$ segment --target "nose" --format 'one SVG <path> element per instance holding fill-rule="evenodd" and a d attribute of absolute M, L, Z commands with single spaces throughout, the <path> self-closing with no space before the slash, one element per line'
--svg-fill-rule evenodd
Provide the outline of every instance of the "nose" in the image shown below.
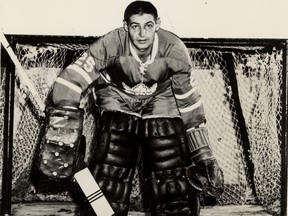
<path fill-rule="evenodd" d="M 144 37 L 146 33 L 146 29 L 142 27 L 140 29 L 139 35 L 142 37 Z"/>

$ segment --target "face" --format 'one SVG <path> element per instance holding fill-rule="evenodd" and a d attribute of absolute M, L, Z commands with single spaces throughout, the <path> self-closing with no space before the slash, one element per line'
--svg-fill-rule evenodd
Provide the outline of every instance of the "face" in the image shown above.
<path fill-rule="evenodd" d="M 159 30 L 160 26 L 160 18 L 155 21 L 154 17 L 150 14 L 145 14 L 145 13 L 141 15 L 137 14 L 133 15 L 130 17 L 130 21 L 128 23 L 124 21 L 124 27 L 126 31 L 128 31 L 130 39 L 132 43 L 132 44 L 137 51 L 141 52 L 149 50 L 152 46 L 154 39 L 155 33 Z"/>

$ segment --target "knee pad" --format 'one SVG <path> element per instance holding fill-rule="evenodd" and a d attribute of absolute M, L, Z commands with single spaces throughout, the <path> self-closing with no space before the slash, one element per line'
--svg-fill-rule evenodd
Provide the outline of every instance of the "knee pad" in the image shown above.
<path fill-rule="evenodd" d="M 98 145 L 95 152 L 96 154 L 93 170 L 93 174 L 105 196 L 110 203 L 115 212 L 119 215 L 123 214 L 124 215 L 128 213 L 129 199 L 132 188 L 132 181 L 135 169 L 137 163 L 138 151 L 139 146 L 135 140 L 135 133 L 137 126 L 137 117 L 119 112 L 104 112 L 101 119 L 98 134 Z"/>
<path fill-rule="evenodd" d="M 155 118 L 151 119 L 147 119 L 143 120 L 139 126 L 139 132 L 142 137 L 144 141 L 142 145 L 143 148 L 144 158 L 149 158 L 145 162 L 151 171 L 158 171 L 167 170 L 175 168 L 184 167 L 189 164 L 190 160 L 189 151 L 186 141 L 186 134 L 183 122 L 180 118 Z"/>
<path fill-rule="evenodd" d="M 98 146 L 97 144 L 96 153 L 97 155 L 96 162 L 103 162 L 106 160 L 114 159 L 118 166 L 117 160 L 121 157 L 130 157 L 132 151 L 137 148 L 135 141 L 135 134 L 137 127 L 138 121 L 138 117 L 119 112 L 110 112 L 106 111 L 101 116 L 99 128 L 97 134 Z M 114 160 L 106 163 L 114 163 Z"/>

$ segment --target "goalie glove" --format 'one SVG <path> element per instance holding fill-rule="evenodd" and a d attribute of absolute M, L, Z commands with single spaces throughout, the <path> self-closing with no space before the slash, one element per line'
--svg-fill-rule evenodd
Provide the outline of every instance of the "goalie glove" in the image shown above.
<path fill-rule="evenodd" d="M 192 163 L 189 167 L 187 167 L 186 173 L 189 182 L 191 186 L 199 192 L 204 192 L 204 194 L 208 196 L 217 197 L 221 195 L 223 191 L 224 187 L 224 180 L 223 173 L 209 146 L 208 133 L 207 129 L 204 127 L 200 127 L 191 130 L 187 135 L 188 137 L 188 144 L 190 152 Z"/>
<path fill-rule="evenodd" d="M 45 124 L 45 135 L 43 140 L 40 145 L 39 166 L 39 170 L 46 176 L 52 179 L 56 180 L 60 180 L 73 178 L 75 171 L 80 152 L 78 151 L 83 150 L 81 144 L 85 145 L 82 140 L 82 136 L 83 120 L 84 111 L 79 109 L 47 107 L 45 111 L 46 115 Z"/>

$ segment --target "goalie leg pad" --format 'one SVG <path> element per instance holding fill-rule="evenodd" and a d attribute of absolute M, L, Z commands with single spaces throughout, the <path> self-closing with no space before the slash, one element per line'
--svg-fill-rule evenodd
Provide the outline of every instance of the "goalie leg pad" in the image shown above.
<path fill-rule="evenodd" d="M 151 207 L 152 215 L 162 216 L 177 216 L 175 215 L 189 216 L 196 212 L 194 209 L 199 209 L 199 203 L 193 201 L 191 191 L 189 190 L 189 186 L 185 172 L 185 167 L 190 163 L 189 150 L 186 141 L 186 133 L 184 129 L 182 120 L 178 118 L 157 118 L 153 119 L 147 119 L 143 121 L 139 128 L 141 128 L 144 137 L 143 148 L 145 167 L 148 171 L 148 178 L 150 182 L 152 191 L 152 198 Z"/>
<path fill-rule="evenodd" d="M 119 112 L 104 112 L 100 122 L 100 129 L 98 133 L 98 145 L 96 149 L 95 163 L 93 175 L 106 198 L 117 215 L 127 215 L 129 207 L 129 200 L 132 187 L 132 181 L 137 161 L 138 151 L 137 143 L 135 143 L 135 134 L 138 118 L 130 115 Z"/>

